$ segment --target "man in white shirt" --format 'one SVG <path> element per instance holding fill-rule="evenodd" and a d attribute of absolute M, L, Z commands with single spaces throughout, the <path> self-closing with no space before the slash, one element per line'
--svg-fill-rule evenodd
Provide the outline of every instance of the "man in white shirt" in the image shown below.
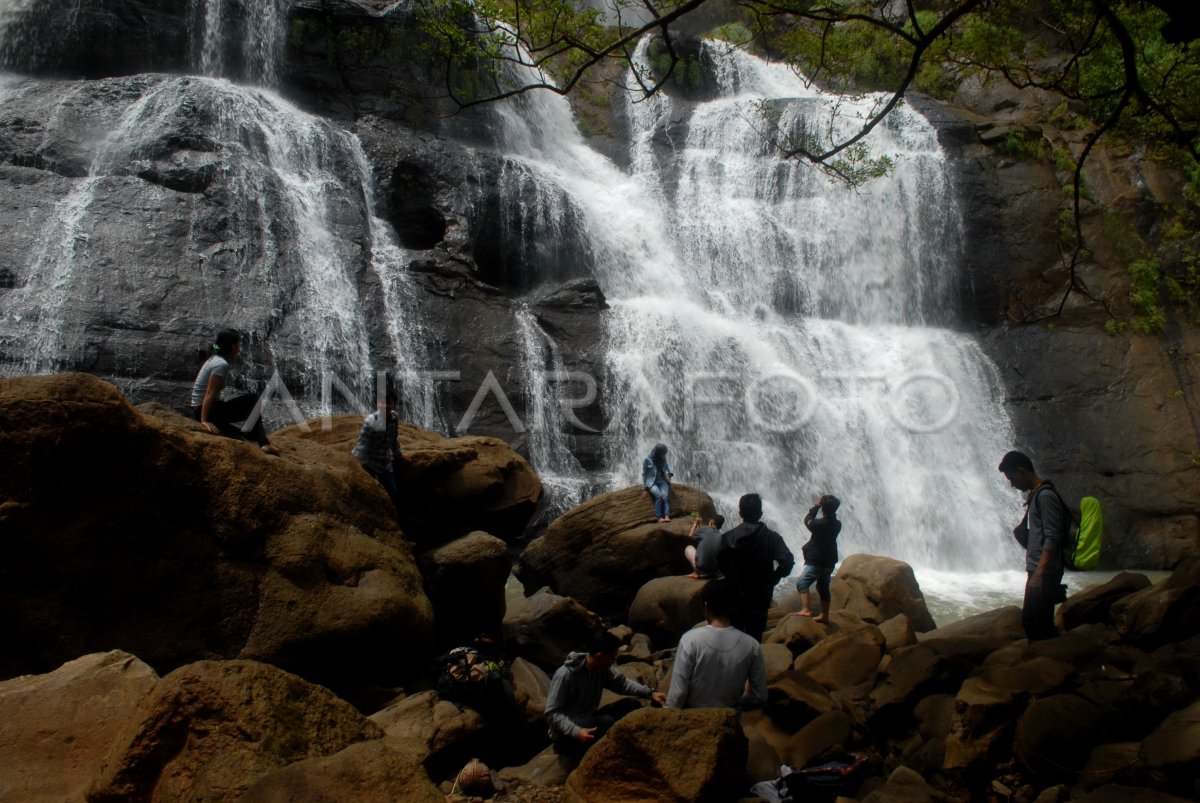
<path fill-rule="evenodd" d="M 733 588 L 724 580 L 712 580 L 700 592 L 707 625 L 690 631 L 683 636 L 677 650 L 667 702 L 668 707 L 683 708 L 729 707 L 744 710 L 762 705 L 766 699 L 766 678 L 761 646 L 755 639 L 732 626 L 730 619 L 736 598 Z"/>

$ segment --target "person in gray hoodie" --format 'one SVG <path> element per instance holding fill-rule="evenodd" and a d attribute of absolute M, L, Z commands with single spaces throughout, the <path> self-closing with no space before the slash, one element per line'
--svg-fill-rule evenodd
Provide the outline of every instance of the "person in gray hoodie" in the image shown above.
<path fill-rule="evenodd" d="M 613 668 L 620 645 L 616 637 L 606 631 L 592 639 L 587 652 L 571 652 L 553 676 L 547 698 L 545 713 L 551 739 L 556 753 L 580 756 L 615 723 L 614 717 L 596 714 L 605 687 L 620 694 L 666 703 L 666 695 L 625 677 Z"/>

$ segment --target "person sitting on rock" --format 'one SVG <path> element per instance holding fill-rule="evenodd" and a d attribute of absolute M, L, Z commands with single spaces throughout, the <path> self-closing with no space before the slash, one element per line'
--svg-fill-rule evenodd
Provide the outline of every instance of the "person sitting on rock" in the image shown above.
<path fill-rule="evenodd" d="M 364 418 L 358 440 L 352 451 L 353 456 L 362 464 L 363 468 L 383 486 L 396 507 L 400 508 L 398 488 L 396 480 L 396 464 L 404 458 L 398 439 L 399 414 L 397 410 L 398 396 L 394 389 L 388 389 L 383 399 L 378 404 L 378 409 Z"/>
<path fill-rule="evenodd" d="M 605 687 L 616 693 L 666 703 L 665 694 L 623 676 L 613 668 L 621 642 L 606 630 L 592 639 L 586 652 L 571 652 L 553 676 L 547 697 L 545 716 L 555 753 L 579 757 L 615 723 L 614 717 L 596 713 Z"/>
<path fill-rule="evenodd" d="M 708 626 L 689 630 L 680 640 L 672 672 L 672 679 L 667 698 L 667 706 L 677 708 L 709 708 L 726 707 L 744 710 L 762 705 L 766 700 L 766 676 L 761 644 L 730 624 L 736 602 L 734 590 L 726 579 L 709 581 L 701 591 L 702 606 Z"/>
<path fill-rule="evenodd" d="M 688 577 L 695 579 L 715 578 L 720 573 L 717 559 L 721 546 L 721 536 L 720 531 L 724 523 L 724 517 L 719 514 L 714 514 L 705 525 L 697 515 L 688 536 L 695 542 L 685 547 L 685 555 L 694 569 Z"/>
<path fill-rule="evenodd" d="M 217 336 L 212 348 L 213 354 L 204 362 L 194 382 L 190 399 L 190 405 L 193 415 L 210 433 L 218 434 L 224 431 L 240 437 L 245 431 L 230 428 L 235 423 L 249 421 L 253 416 L 253 423 L 248 433 L 259 445 L 263 452 L 270 455 L 280 455 L 279 450 L 270 444 L 259 412 L 256 408 L 258 403 L 257 397 L 250 393 L 241 394 L 228 399 L 222 399 L 222 392 L 226 385 L 230 364 L 240 353 L 241 335 L 236 329 L 223 329 Z"/>
<path fill-rule="evenodd" d="M 802 609 L 793 615 L 812 617 L 809 589 L 815 582 L 822 609 L 814 621 L 825 622 L 830 609 L 831 600 L 830 579 L 838 558 L 836 541 L 841 529 L 841 522 L 836 516 L 841 501 L 835 496 L 823 495 L 807 514 L 804 522 L 810 533 L 810 539 L 802 548 L 804 568 L 796 584 L 797 590 L 800 594 Z M 822 514 L 820 518 L 816 517 L 818 512 Z"/>
<path fill-rule="evenodd" d="M 670 514 L 669 497 L 671 480 L 673 476 L 671 465 L 666 459 L 668 450 L 666 445 L 662 443 L 657 443 L 650 454 L 643 462 L 643 484 L 647 493 L 654 501 L 655 514 L 659 522 L 670 522 Z"/>
<path fill-rule="evenodd" d="M 739 501 L 739 512 L 743 520 L 742 524 L 724 533 L 718 561 L 723 575 L 733 583 L 738 595 L 738 603 L 732 619 L 733 625 L 756 640 L 761 640 L 774 590 L 778 582 L 789 575 L 795 563 L 794 557 L 779 534 L 762 524 L 762 499 L 757 493 L 742 495 Z"/>

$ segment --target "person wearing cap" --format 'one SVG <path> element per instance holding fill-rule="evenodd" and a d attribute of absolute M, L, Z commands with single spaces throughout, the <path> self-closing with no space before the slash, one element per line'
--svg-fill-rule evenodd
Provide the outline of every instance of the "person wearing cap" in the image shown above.
<path fill-rule="evenodd" d="M 819 622 L 827 621 L 831 601 L 830 582 L 833 569 L 838 560 L 837 539 L 841 529 L 841 522 L 836 515 L 841 501 L 835 496 L 824 494 L 809 511 L 804 522 L 810 533 L 810 538 L 802 548 L 804 568 L 796 584 L 797 590 L 800 594 L 802 607 L 795 615 L 809 617 L 813 615 L 810 606 L 810 588 L 815 582 L 820 602 L 820 613 L 813 620 Z"/>
<path fill-rule="evenodd" d="M 742 495 L 739 501 L 739 514 L 743 520 L 741 524 L 723 534 L 718 563 L 724 576 L 731 581 L 737 591 L 738 603 L 731 619 L 733 626 L 755 639 L 760 640 L 766 625 L 767 613 L 772 601 L 774 589 L 778 582 L 789 575 L 795 563 L 794 557 L 779 534 L 762 523 L 762 499 L 757 493 Z"/>

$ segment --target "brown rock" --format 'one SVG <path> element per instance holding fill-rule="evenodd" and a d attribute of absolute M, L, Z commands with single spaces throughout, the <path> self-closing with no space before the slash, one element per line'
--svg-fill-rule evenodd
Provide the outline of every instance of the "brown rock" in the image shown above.
<path fill-rule="evenodd" d="M 851 732 L 850 719 L 843 710 L 834 710 L 822 714 L 807 724 L 789 739 L 782 754 L 783 762 L 794 768 L 804 767 L 812 760 L 831 748 L 843 746 Z"/>
<path fill-rule="evenodd" d="M 654 689 L 659 688 L 660 680 L 653 666 L 647 663 L 638 661 L 625 663 L 615 666 L 617 672 L 627 678 Z"/>
<path fill-rule="evenodd" d="M 578 768 L 568 778 L 564 789 L 567 802 L 591 803 L 595 801 L 686 801 L 698 803 L 734 800 L 744 785 L 744 769 L 747 757 L 747 742 L 733 709 L 641 709 L 622 719 L 586 753 Z"/>
<path fill-rule="evenodd" d="M 885 640 L 885 651 L 890 653 L 901 647 L 908 646 L 917 643 L 916 634 L 907 616 L 899 614 L 879 624 L 879 629 Z"/>
<path fill-rule="evenodd" d="M 265 774 L 300 760 L 334 754 L 353 743 L 381 737 L 383 731 L 329 691 L 269 665 L 240 660 L 189 664 L 165 676 L 140 700 L 135 713 L 114 737 L 113 747 L 88 796 L 90 801 L 232 801 Z"/>
<path fill-rule="evenodd" d="M 784 644 L 766 643 L 762 647 L 767 683 L 770 684 L 786 672 L 792 669 L 794 659 L 790 650 Z"/>
<path fill-rule="evenodd" d="M 1079 803 L 1185 803 L 1194 802 L 1195 798 L 1180 797 L 1153 789 L 1128 786 L 1117 784 L 1111 784 L 1097 788 L 1091 792 L 1082 796 L 1071 798 Z"/>
<path fill-rule="evenodd" d="M 559 596 L 545 588 L 527 598 L 508 601 L 503 623 L 505 642 L 512 654 L 524 657 L 549 672 L 556 670 L 569 652 L 583 649 L 592 635 L 601 631 L 603 627 L 598 617 L 571 598 Z"/>
<path fill-rule="evenodd" d="M 1150 581 L 1145 575 L 1138 573 L 1122 572 L 1107 582 L 1090 588 L 1079 594 L 1071 595 L 1057 610 L 1057 621 L 1063 629 L 1069 630 L 1086 623 L 1105 623 L 1108 619 L 1111 606 L 1118 600 L 1128 595 L 1144 589 L 1150 586 Z"/>
<path fill-rule="evenodd" d="M 838 705 L 832 698 L 827 690 L 802 672 L 790 671 L 782 675 L 768 686 L 768 696 L 763 711 L 780 727 L 789 732 L 794 732 L 820 715 L 837 709 Z"/>
<path fill-rule="evenodd" d="M 1102 737 L 1101 724 L 1105 712 L 1093 703 L 1073 694 L 1057 694 L 1032 701 L 1018 719 L 1013 746 L 1014 757 L 1032 772 L 1045 774 L 1051 777 L 1080 769 L 1088 755 Z"/>
<path fill-rule="evenodd" d="M 827 689 L 853 695 L 853 690 L 858 689 L 863 694 L 870 691 L 876 676 L 876 668 L 884 652 L 884 638 L 877 628 L 870 626 L 860 629 L 832 634 L 796 659 L 795 669 L 804 673 Z"/>
<path fill-rule="evenodd" d="M 444 803 L 445 797 L 429 778 L 422 764 L 423 746 L 413 741 L 386 738 L 354 744 L 330 756 L 301 760 L 262 777 L 238 799 L 239 803 L 290 803 L 294 801 L 309 801 L 315 803 L 353 800 L 357 803 L 390 803 L 397 801 L 416 803 Z"/>
<path fill-rule="evenodd" d="M 85 374 L 0 380 L 0 531 L 22 547 L 0 560 L 0 607 L 7 613 L 6 645 L 0 656 L 0 677 L 45 671 L 80 655 L 120 647 L 162 671 L 203 657 L 254 657 L 332 684 L 350 675 L 361 684 L 375 668 L 389 674 L 424 663 L 432 613 L 414 562 L 381 489 L 351 458 L 313 443 L 278 438 L 283 457 L 269 458 L 253 443 L 210 435 L 180 416 L 151 417 L 130 407 L 115 387 Z M 63 464 L 87 481 L 62 483 Z"/>
<path fill-rule="evenodd" d="M 919 640 L 923 642 L 938 639 L 961 639 L 965 638 L 977 640 L 982 645 L 987 644 L 991 645 L 989 652 L 1026 637 L 1021 622 L 1021 609 L 1013 606 L 1007 606 L 964 618 L 922 635 Z"/>
<path fill-rule="evenodd" d="M 483 532 L 473 532 L 422 554 L 418 561 L 424 577 L 426 592 L 433 605 L 437 638 L 442 646 L 469 644 L 480 632 L 499 639 L 505 610 L 505 587 L 513 565 L 506 542 Z"/>
<path fill-rule="evenodd" d="M 967 636 L 943 636 L 938 638 L 930 638 L 915 645 L 896 650 L 878 682 L 867 698 L 872 711 L 871 718 L 876 726 L 883 726 L 887 720 L 905 715 L 917 701 L 932 694 L 956 692 L 967 675 L 978 666 L 992 649 L 993 640 L 985 637 Z"/>
<path fill-rule="evenodd" d="M 521 658 L 517 658 L 511 663 L 512 679 L 514 690 L 514 701 L 523 713 L 527 726 L 545 731 L 544 713 L 550 682 L 549 676 L 536 665 Z"/>
<path fill-rule="evenodd" d="M 945 768 L 964 769 L 999 760 L 999 754 L 1009 746 L 1016 716 L 1024 710 L 1031 695 L 1042 694 L 1060 688 L 1074 672 L 1073 666 L 1048 658 L 1036 658 L 1025 663 L 1006 667 L 988 667 L 980 674 L 964 681 L 955 699 L 955 719 L 946 743 Z"/>
<path fill-rule="evenodd" d="M 562 786 L 577 765 L 576 760 L 558 754 L 552 747 L 548 747 L 524 765 L 504 768 L 497 774 L 502 782 L 518 786 L 534 786 L 549 787 Z"/>
<path fill-rule="evenodd" d="M 1081 775 L 1081 783 L 1087 787 L 1093 787 L 1113 783 L 1123 783 L 1131 785 L 1145 785 L 1145 767 L 1139 757 L 1140 742 L 1124 742 L 1099 745 L 1091 753 Z"/>
<path fill-rule="evenodd" d="M 510 541 L 520 535 L 535 511 L 543 493 L 541 482 L 529 464 L 507 444 L 496 438 L 474 436 L 450 438 L 402 422 L 397 433 L 405 456 L 397 477 L 403 503 L 400 515 L 402 525 L 415 541 L 425 544 L 440 543 L 479 529 Z M 319 419 L 281 430 L 274 436 L 308 440 L 326 445 L 335 451 L 348 454 L 357 441 L 362 422 L 361 416 L 335 416 L 328 427 Z"/>
<path fill-rule="evenodd" d="M 628 623 L 637 631 L 647 634 L 659 648 L 669 648 L 677 645 L 681 636 L 697 624 L 704 622 L 704 618 L 700 595 L 707 581 L 693 579 L 686 576 L 668 576 L 652 579 L 639 589 L 629 610 Z"/>
<path fill-rule="evenodd" d="M 952 799 L 932 788 L 918 772 L 906 767 L 899 767 L 891 773 L 884 785 L 860 797 L 861 803 L 941 803 Z"/>
<path fill-rule="evenodd" d="M 743 713 L 741 719 L 742 727 L 748 741 L 748 755 L 746 771 L 752 783 L 778 778 L 780 774 L 781 754 L 792 734 L 778 727 L 775 722 L 760 709 Z"/>
<path fill-rule="evenodd" d="M 943 738 L 949 734 L 955 717 L 955 695 L 939 694 L 924 698 L 916 705 L 913 712 L 916 719 L 919 733 L 926 739 Z"/>
<path fill-rule="evenodd" d="M 141 699 L 159 679 L 153 670 L 134 656 L 118 651 L 84 656 L 44 675 L 22 676 L 0 683 L 0 799 L 33 803 L 83 800 L 112 746 L 115 735 L 135 711 Z"/>
<path fill-rule="evenodd" d="M 425 752 L 421 759 L 436 772 L 461 763 L 478 751 L 486 723 L 480 713 L 469 707 L 462 707 L 452 702 L 441 699 L 435 691 L 427 691 L 412 695 L 370 716 L 370 720 L 381 728 L 390 738 L 411 740 L 424 746 Z"/>
<path fill-rule="evenodd" d="M 1170 787 L 1182 791 L 1200 776 L 1200 701 L 1169 715 L 1156 730 L 1143 740 L 1138 756 L 1150 771 L 1168 778 Z"/>
<path fill-rule="evenodd" d="M 1200 558 L 1191 558 L 1160 583 L 1120 599 L 1111 607 L 1111 620 L 1117 631 L 1124 639 L 1142 647 L 1152 647 L 1168 642 L 1182 641 L 1200 632 Z"/>
<path fill-rule="evenodd" d="M 926 632 L 936 627 L 912 570 L 908 564 L 887 557 L 859 554 L 846 557 L 838 569 L 837 577 L 843 582 L 858 589 L 880 611 L 881 617 L 876 623 L 886 620 L 898 614 L 905 614 L 916 632 Z"/>
<path fill-rule="evenodd" d="M 1142 519 L 1135 522 L 1129 537 L 1130 542 L 1145 554 L 1144 565 L 1148 568 L 1175 569 L 1187 558 L 1196 554 L 1200 539 L 1200 515 L 1183 515 Z"/>
<path fill-rule="evenodd" d="M 869 598 L 865 589 L 858 583 L 850 583 L 841 579 L 840 574 L 831 581 L 831 599 L 830 606 L 832 611 L 847 611 L 864 620 L 875 623 L 880 623 L 887 618 L 875 603 Z M 818 602 L 814 598 L 813 605 L 819 607 Z"/>
<path fill-rule="evenodd" d="M 601 495 L 572 509 L 551 523 L 544 534 L 530 543 L 520 559 L 518 575 L 527 589 L 547 585 L 561 593 L 569 593 L 589 609 L 601 615 L 624 619 L 639 589 L 650 580 L 661 576 L 686 574 L 691 569 L 682 551 L 688 545 L 689 513 L 697 510 L 705 519 L 714 514 L 713 503 L 707 494 L 676 482 L 671 489 L 671 508 L 676 517 L 671 523 L 661 524 L 655 521 L 651 503 L 641 487 L 631 487 Z"/>
<path fill-rule="evenodd" d="M 768 633 L 764 639 L 764 643 L 771 644 L 780 644 L 786 646 L 794 657 L 800 655 L 812 647 L 828 635 L 830 631 L 829 626 L 814 621 L 809 617 L 784 615 L 775 628 Z"/>

